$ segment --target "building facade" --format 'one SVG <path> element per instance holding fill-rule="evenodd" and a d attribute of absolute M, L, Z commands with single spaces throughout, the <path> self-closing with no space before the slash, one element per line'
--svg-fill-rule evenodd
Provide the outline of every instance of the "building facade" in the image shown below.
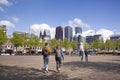
<path fill-rule="evenodd" d="M 80 27 L 75 27 L 75 34 L 80 33 L 82 33 L 82 28 Z"/>
<path fill-rule="evenodd" d="M 110 36 L 110 40 L 120 40 L 120 34 L 115 34 Z"/>
<path fill-rule="evenodd" d="M 41 30 L 39 36 L 40 41 L 44 40 L 47 41 L 51 39 L 50 32 L 49 30 L 45 30 L 42 32 Z"/>
<path fill-rule="evenodd" d="M 103 39 L 103 38 L 101 34 L 95 34 L 97 35 L 90 36 L 86 36 L 86 42 L 89 44 L 91 44 L 97 37 L 102 43 Z"/>
<path fill-rule="evenodd" d="M 63 40 L 63 30 L 62 26 L 58 26 L 57 28 L 56 26 L 56 31 L 55 38 L 58 40 Z"/>
<path fill-rule="evenodd" d="M 29 33 L 27 32 L 18 31 L 14 31 L 13 34 L 15 33 L 19 34 L 23 36 L 29 37 Z"/>
<path fill-rule="evenodd" d="M 0 29 L 4 31 L 6 35 L 7 30 L 7 26 L 5 25 L 0 25 Z"/>
<path fill-rule="evenodd" d="M 74 40 L 73 39 L 73 32 L 72 27 L 68 26 L 66 26 L 64 30 L 66 31 L 64 31 L 65 33 L 65 38 L 66 38 L 70 41 Z"/>

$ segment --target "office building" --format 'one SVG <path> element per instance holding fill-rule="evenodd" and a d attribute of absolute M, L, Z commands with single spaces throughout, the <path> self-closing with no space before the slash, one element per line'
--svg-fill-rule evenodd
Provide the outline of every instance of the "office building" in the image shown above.
<path fill-rule="evenodd" d="M 82 33 L 82 28 L 80 27 L 75 27 L 75 34 L 80 33 Z"/>
<path fill-rule="evenodd" d="M 43 32 L 41 31 L 40 30 L 39 39 L 41 40 L 45 40 L 46 41 L 50 39 L 51 38 L 50 34 L 50 30 L 46 30 L 46 28 Z"/>
<path fill-rule="evenodd" d="M 65 31 L 65 38 L 66 38 L 70 41 L 74 40 L 73 39 L 73 32 L 72 27 L 68 26 L 66 26 L 65 29 L 64 33 Z"/>
<path fill-rule="evenodd" d="M 110 36 L 110 40 L 120 40 L 120 34 L 115 34 Z"/>
<path fill-rule="evenodd" d="M 4 31 L 6 35 L 7 29 L 6 25 L 0 25 L 0 29 Z"/>
<path fill-rule="evenodd" d="M 56 31 L 55 38 L 58 40 L 63 40 L 63 28 L 61 26 L 57 26 L 59 27 L 56 27 Z"/>
<path fill-rule="evenodd" d="M 14 31 L 13 34 L 15 33 L 19 34 L 23 36 L 29 37 L 29 33 L 27 32 L 18 31 Z"/>
<path fill-rule="evenodd" d="M 87 36 L 86 37 L 86 42 L 89 44 L 91 44 L 97 37 L 102 43 L 103 39 L 103 38 L 101 34 L 95 34 L 97 35 Z"/>

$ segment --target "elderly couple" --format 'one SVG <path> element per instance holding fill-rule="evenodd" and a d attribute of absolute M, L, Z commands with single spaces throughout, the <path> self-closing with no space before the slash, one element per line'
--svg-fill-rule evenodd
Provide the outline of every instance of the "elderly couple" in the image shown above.
<path fill-rule="evenodd" d="M 64 61 L 64 54 L 61 49 L 59 45 L 57 45 L 55 50 L 54 51 L 55 55 L 56 67 L 57 71 L 60 72 L 62 62 L 62 58 Z M 48 71 L 49 60 L 49 56 L 51 52 L 50 48 L 48 43 L 45 43 L 45 45 L 42 50 L 43 59 L 44 63 L 44 70 L 46 74 Z"/>

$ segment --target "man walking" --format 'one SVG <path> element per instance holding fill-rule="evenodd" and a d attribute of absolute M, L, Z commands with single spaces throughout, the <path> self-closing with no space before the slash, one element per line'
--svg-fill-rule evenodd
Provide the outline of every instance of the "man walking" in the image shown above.
<path fill-rule="evenodd" d="M 49 56 L 51 51 L 48 43 L 45 43 L 45 45 L 42 50 L 43 59 L 44 63 L 44 67 L 45 73 L 48 72 L 49 59 Z"/>
<path fill-rule="evenodd" d="M 80 49 L 79 55 L 81 58 L 81 63 L 83 60 L 84 55 L 85 57 L 85 61 L 88 62 L 88 52 L 86 48 L 85 51 L 82 45 L 81 44 Z"/>

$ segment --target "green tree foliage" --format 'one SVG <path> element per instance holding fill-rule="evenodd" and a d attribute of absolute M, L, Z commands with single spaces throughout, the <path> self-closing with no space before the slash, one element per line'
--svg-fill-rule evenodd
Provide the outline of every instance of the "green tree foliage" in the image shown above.
<path fill-rule="evenodd" d="M 24 35 L 23 38 L 24 40 L 23 43 L 25 47 L 26 45 L 29 46 L 29 37 L 28 37 Z"/>
<path fill-rule="evenodd" d="M 103 50 L 105 49 L 105 43 L 104 42 L 100 42 L 99 47 L 102 51 Z"/>
<path fill-rule="evenodd" d="M 11 39 L 12 44 L 13 43 L 15 47 L 22 46 L 24 45 L 24 37 L 22 35 L 15 33 L 14 33 L 12 38 Z"/>
<path fill-rule="evenodd" d="M 91 46 L 93 49 L 97 49 L 100 48 L 100 41 L 97 37 L 92 44 Z"/>
<path fill-rule="evenodd" d="M 106 40 L 105 45 L 105 47 L 108 51 L 108 53 L 110 49 L 115 49 L 115 45 L 113 41 L 111 40 Z"/>
<path fill-rule="evenodd" d="M 113 40 L 113 43 L 115 47 L 115 49 L 120 49 L 120 40 Z"/>
<path fill-rule="evenodd" d="M 3 31 L 3 30 L 0 29 L 0 45 L 4 44 L 7 40 L 7 36 L 6 35 Z"/>
<path fill-rule="evenodd" d="M 30 38 L 29 41 L 29 46 L 33 46 L 34 47 L 39 46 L 40 42 L 38 36 L 34 36 Z"/>
<path fill-rule="evenodd" d="M 44 41 L 40 41 L 39 45 L 41 48 L 44 47 L 45 43 Z"/>
<path fill-rule="evenodd" d="M 20 35 L 21 34 L 14 33 L 12 38 L 11 39 L 12 44 L 13 43 L 16 48 L 16 52 L 17 50 L 18 45 L 19 46 L 23 46 L 24 44 L 24 36 Z"/>
<path fill-rule="evenodd" d="M 89 44 L 85 43 L 84 46 L 85 49 L 89 49 Z"/>
<path fill-rule="evenodd" d="M 55 49 L 56 45 L 60 45 L 62 47 L 66 49 L 69 48 L 76 48 L 77 46 L 75 41 L 70 42 L 66 37 L 64 40 L 59 40 L 53 39 L 50 41 L 50 45 L 53 49 L 54 47 Z"/>
<path fill-rule="evenodd" d="M 71 48 L 75 49 L 76 47 L 77 49 L 77 45 L 75 41 L 72 41 L 71 44 Z"/>
<path fill-rule="evenodd" d="M 66 37 L 63 41 L 63 47 L 66 49 L 71 47 L 70 42 Z"/>
<path fill-rule="evenodd" d="M 50 44 L 51 48 L 55 48 L 58 42 L 56 39 L 52 39 L 50 42 Z"/>

